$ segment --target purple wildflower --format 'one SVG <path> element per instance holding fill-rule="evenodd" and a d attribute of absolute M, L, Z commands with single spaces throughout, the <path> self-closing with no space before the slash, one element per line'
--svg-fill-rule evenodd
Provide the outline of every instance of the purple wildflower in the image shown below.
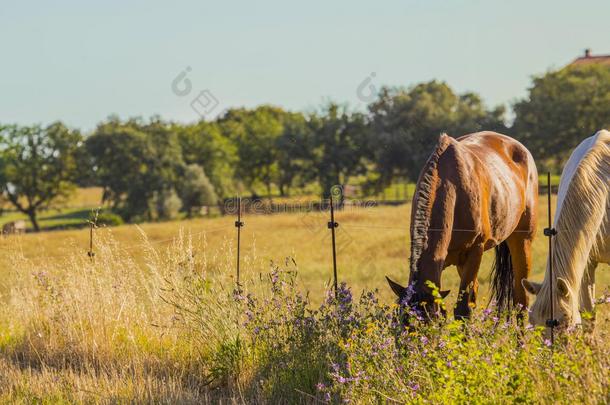
<path fill-rule="evenodd" d="M 352 295 L 351 291 L 347 286 L 346 282 L 342 282 L 339 286 L 337 292 L 337 298 L 340 304 L 344 305 L 348 305 L 352 303 Z"/>
<path fill-rule="evenodd" d="M 382 350 L 384 350 L 388 348 L 391 344 L 392 343 L 392 339 L 391 338 L 387 338 L 379 345 L 379 349 Z"/>

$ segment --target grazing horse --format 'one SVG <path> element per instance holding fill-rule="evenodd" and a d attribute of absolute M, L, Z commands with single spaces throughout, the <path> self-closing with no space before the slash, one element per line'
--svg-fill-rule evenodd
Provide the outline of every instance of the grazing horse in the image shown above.
<path fill-rule="evenodd" d="M 538 176 L 534 161 L 528 150 L 516 140 L 501 134 L 486 131 L 463 136 L 457 139 L 442 134 L 420 175 L 413 199 L 410 225 L 411 249 L 409 287 L 405 288 L 387 278 L 391 288 L 399 296 L 399 303 L 424 312 L 430 317 L 439 313 L 439 298 L 446 296 L 450 291 L 441 291 L 441 297 L 434 297 L 434 288 L 440 288 L 443 268 L 456 264 L 460 279 L 459 294 L 454 314 L 457 319 L 468 318 L 475 304 L 478 286 L 477 276 L 484 251 L 495 247 L 496 257 L 492 287 L 499 309 L 509 309 L 514 302 L 527 308 L 527 296 L 520 282 L 531 273 L 531 245 L 535 234 L 538 191 Z"/>
<path fill-rule="evenodd" d="M 581 312 L 593 312 L 595 296 L 595 269 L 599 263 L 610 263 L 610 131 L 602 130 L 585 140 L 575 149 L 564 168 L 559 186 L 554 223 L 557 232 L 552 241 L 553 278 L 551 281 L 548 267 L 542 284 L 523 279 L 523 285 L 529 292 L 538 296 L 530 311 L 529 321 L 535 325 L 544 325 L 551 316 L 551 282 L 553 287 L 552 297 L 556 320 L 561 328 L 573 327 L 581 322 Z"/>

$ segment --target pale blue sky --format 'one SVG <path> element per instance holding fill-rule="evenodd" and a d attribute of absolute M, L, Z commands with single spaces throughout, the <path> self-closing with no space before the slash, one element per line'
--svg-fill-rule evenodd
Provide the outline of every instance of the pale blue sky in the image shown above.
<path fill-rule="evenodd" d="M 65 1 L 0 1 L 0 123 L 45 124 L 58 119 L 87 130 L 111 114 L 127 116 L 160 114 L 163 118 L 187 122 L 198 119 L 189 102 L 200 90 L 209 89 L 220 103 L 212 115 L 230 107 L 270 103 L 297 110 L 311 110 L 330 99 L 362 108 L 355 89 L 371 72 L 375 72 L 374 85 L 408 85 L 435 78 L 447 81 L 455 90 L 479 92 L 487 104 L 509 103 L 524 96 L 532 75 L 563 66 L 589 47 L 596 53 L 610 53 L 610 36 L 607 29 L 610 1 L 407 1 L 263 1 Z M 189 65 L 193 92 L 181 98 L 171 92 L 171 81 Z"/>

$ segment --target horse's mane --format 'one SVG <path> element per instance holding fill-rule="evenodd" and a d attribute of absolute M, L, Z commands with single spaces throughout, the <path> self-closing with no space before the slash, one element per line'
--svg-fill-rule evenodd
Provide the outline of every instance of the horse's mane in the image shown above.
<path fill-rule="evenodd" d="M 410 263 L 411 275 L 414 276 L 417 270 L 417 263 L 426 244 L 428 237 L 428 231 L 430 224 L 430 218 L 432 199 L 432 193 L 437 185 L 438 175 L 438 162 L 440 157 L 450 144 L 450 137 L 443 133 L 439 138 L 434 150 L 428 159 L 419 177 L 413 202 L 411 228 L 411 254 Z"/>
<path fill-rule="evenodd" d="M 596 136 L 595 142 L 589 149 L 579 162 L 576 170 L 569 182 L 567 191 L 554 225 L 558 232 L 553 241 L 554 278 L 561 277 L 567 281 L 571 289 L 577 305 L 581 281 L 590 255 L 599 252 L 604 242 L 599 235 L 606 234 L 608 223 L 606 208 L 610 203 L 609 199 L 608 184 L 610 177 L 610 131 L 600 131 Z M 538 296 L 548 297 L 550 285 L 548 267 L 547 263 L 547 271 Z M 535 301 L 541 306 L 537 309 L 544 314 L 550 313 L 550 301 L 547 297 Z"/>

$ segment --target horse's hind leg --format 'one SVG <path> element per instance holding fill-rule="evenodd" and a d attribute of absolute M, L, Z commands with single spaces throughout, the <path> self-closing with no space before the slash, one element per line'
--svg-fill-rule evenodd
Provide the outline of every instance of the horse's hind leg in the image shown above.
<path fill-rule="evenodd" d="M 469 318 L 473 308 L 476 303 L 476 296 L 478 288 L 478 282 L 477 277 L 484 249 L 482 245 L 471 248 L 467 253 L 465 262 L 462 264 L 457 266 L 461 281 L 460 284 L 457 303 L 454 312 L 455 319 L 460 319 Z"/>
<path fill-rule="evenodd" d="M 513 272 L 513 297 L 514 303 L 521 312 L 527 310 L 528 304 L 528 297 L 522 283 L 522 279 L 528 278 L 531 273 L 532 266 L 531 247 L 532 242 L 531 237 L 527 234 L 517 233 L 513 233 L 506 241 L 508 245 L 511 256 Z"/>

